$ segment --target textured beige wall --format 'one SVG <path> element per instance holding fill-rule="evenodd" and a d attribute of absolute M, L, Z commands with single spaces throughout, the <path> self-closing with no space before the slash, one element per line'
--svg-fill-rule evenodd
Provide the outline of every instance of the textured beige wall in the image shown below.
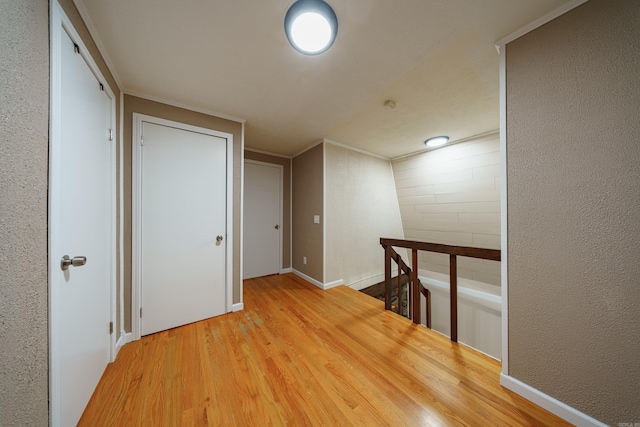
<path fill-rule="evenodd" d="M 329 283 L 342 279 L 347 286 L 372 278 L 376 279 L 367 286 L 380 281 L 379 275 L 384 274 L 384 252 L 379 241 L 381 237 L 400 238 L 404 237 L 391 165 L 389 161 L 351 150 L 329 143 L 325 143 L 326 219 L 326 273 L 325 282 Z"/>
<path fill-rule="evenodd" d="M 607 424 L 640 422 L 640 122 L 640 3 L 636 0 L 591 0 L 568 13 L 507 45 L 507 133 L 508 191 L 509 374 L 539 390 Z"/>
<path fill-rule="evenodd" d="M 49 47 L 48 2 L 44 0 L 21 1 L 0 0 L 0 296 L 0 425 L 45 426 L 48 422 L 48 345 L 47 212 L 49 88 Z"/>
<path fill-rule="evenodd" d="M 282 233 L 283 237 L 282 260 L 281 268 L 286 269 L 291 267 L 291 159 L 282 157 L 276 156 L 245 150 L 244 155 L 246 159 L 284 166 L 283 167 L 283 216 Z"/>
<path fill-rule="evenodd" d="M 323 214 L 324 168 L 323 143 L 313 148 L 301 154 L 293 159 L 292 176 L 292 231 L 293 239 L 292 248 L 293 260 L 292 264 L 294 269 L 324 284 L 323 233 L 325 219 Z M 320 215 L 320 224 L 313 224 L 313 215 Z M 303 264 L 303 256 L 307 256 L 307 265 Z"/>
<path fill-rule="evenodd" d="M 499 137 L 497 133 L 466 142 L 444 147 L 392 162 L 404 230 L 405 238 L 446 244 L 500 249 L 500 156 Z M 500 295 L 500 263 L 461 257 L 458 261 L 458 276 L 486 284 L 481 290 L 497 295 Z M 447 255 L 419 252 L 419 267 L 449 276 L 449 259 Z M 468 287 L 479 288 L 477 284 L 466 283 Z"/>
<path fill-rule="evenodd" d="M 241 298 L 240 291 L 240 185 L 242 157 L 242 127 L 240 123 L 188 110 L 125 94 L 124 101 L 124 213 L 125 218 L 124 237 L 125 279 L 125 331 L 131 331 L 131 279 L 132 209 L 132 135 L 133 113 L 138 113 L 173 121 L 229 133 L 233 134 L 234 147 L 233 151 L 233 232 L 234 236 L 233 267 L 233 303 L 239 303 Z"/>

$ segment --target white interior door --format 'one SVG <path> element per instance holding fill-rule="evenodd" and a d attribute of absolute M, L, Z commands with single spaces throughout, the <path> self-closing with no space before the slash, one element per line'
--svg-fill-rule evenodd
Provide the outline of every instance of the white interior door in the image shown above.
<path fill-rule="evenodd" d="M 279 273 L 281 264 L 282 208 L 282 166 L 246 161 L 244 173 L 244 214 L 243 237 L 243 275 L 245 279 Z"/>
<path fill-rule="evenodd" d="M 113 95 L 107 94 L 89 65 L 84 48 L 76 44 L 62 28 L 58 27 L 54 37 L 60 50 L 53 62 L 52 117 L 52 132 L 50 198 L 50 266 L 51 376 L 52 424 L 66 426 L 76 425 L 111 357 L 112 340 L 110 336 L 111 308 L 115 274 L 114 267 L 114 145 L 110 138 L 113 116 Z M 61 261 L 66 254 L 70 259 L 63 268 Z"/>
<path fill-rule="evenodd" d="M 226 237 L 227 139 L 161 124 L 142 121 L 141 178 L 141 280 L 142 336 L 226 313 L 225 267 L 227 242 Z"/>

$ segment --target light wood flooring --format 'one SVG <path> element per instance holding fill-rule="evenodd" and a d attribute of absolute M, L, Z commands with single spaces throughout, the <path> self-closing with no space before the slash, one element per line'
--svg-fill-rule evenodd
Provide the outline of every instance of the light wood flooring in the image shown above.
<path fill-rule="evenodd" d="M 568 424 L 499 385 L 500 363 L 463 345 L 453 343 L 447 338 L 384 309 L 383 302 L 343 286 L 323 291 L 291 274 L 286 274 L 244 281 L 244 310 L 145 337 L 122 348 L 115 362 L 108 366 L 80 422 L 80 426 L 278 426 L 282 425 L 307 426 L 560 426 Z"/>

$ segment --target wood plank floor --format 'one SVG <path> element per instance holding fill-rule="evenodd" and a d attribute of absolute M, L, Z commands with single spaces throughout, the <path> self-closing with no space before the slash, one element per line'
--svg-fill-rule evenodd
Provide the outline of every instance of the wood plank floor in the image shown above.
<path fill-rule="evenodd" d="M 145 337 L 122 348 L 115 362 L 109 365 L 80 421 L 80 426 L 277 426 L 284 425 L 317 426 L 545 426 L 569 425 L 551 414 L 501 387 L 499 383 L 500 363 L 492 359 L 383 309 L 383 302 L 343 286 L 323 291 L 293 275 L 287 274 L 244 281 L 244 310 Z"/>

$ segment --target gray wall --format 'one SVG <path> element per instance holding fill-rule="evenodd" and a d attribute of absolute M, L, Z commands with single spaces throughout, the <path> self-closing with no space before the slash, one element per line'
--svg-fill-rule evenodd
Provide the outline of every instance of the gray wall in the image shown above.
<path fill-rule="evenodd" d="M 507 109 L 509 308 L 509 374 L 539 390 L 595 418 L 612 425 L 640 420 L 640 119 L 640 2 L 636 0 L 591 0 L 570 12 L 507 45 Z"/>
<path fill-rule="evenodd" d="M 292 233 L 293 237 L 292 248 L 293 259 L 292 263 L 294 269 L 324 284 L 323 231 L 325 219 L 323 215 L 324 165 L 323 144 L 319 144 L 311 149 L 293 158 L 292 175 Z M 320 224 L 313 224 L 313 215 L 320 215 Z M 303 256 L 307 256 L 307 265 L 303 264 Z"/>
<path fill-rule="evenodd" d="M 18 425 L 43 426 L 48 424 L 48 336 L 47 225 L 49 63 L 48 0 L 15 1 L 0 0 L 0 296 L 0 425 Z"/>
<path fill-rule="evenodd" d="M 282 260 L 281 269 L 286 269 L 291 267 L 291 164 L 292 162 L 290 158 L 281 157 L 247 150 L 245 150 L 244 155 L 245 159 L 253 160 L 283 166 L 283 216 L 282 233 L 283 237 Z"/>

